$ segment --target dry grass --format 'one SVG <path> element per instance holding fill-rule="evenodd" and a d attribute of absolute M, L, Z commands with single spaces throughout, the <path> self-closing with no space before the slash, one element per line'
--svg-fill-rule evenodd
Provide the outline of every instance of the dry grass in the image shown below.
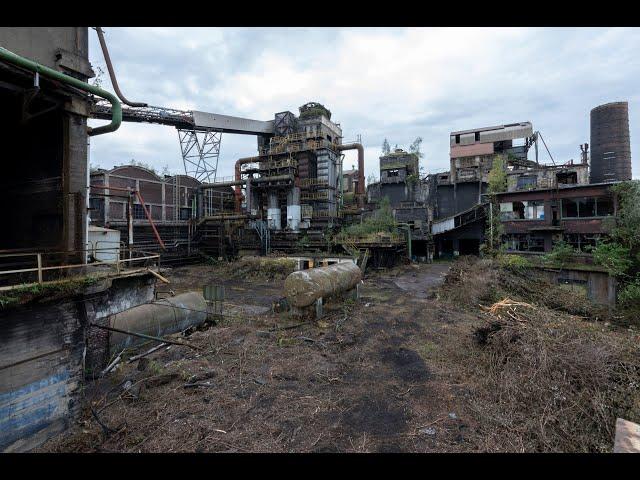
<path fill-rule="evenodd" d="M 467 303 L 490 299 L 506 291 L 519 296 L 520 302 L 506 298 L 480 309 L 480 325 L 474 330 L 475 344 L 457 360 L 462 363 L 467 356 L 468 374 L 474 385 L 470 406 L 481 423 L 484 440 L 481 449 L 489 451 L 603 452 L 611 450 L 614 434 L 615 419 L 619 416 L 635 421 L 640 420 L 640 353 L 637 334 L 550 308 L 549 304 L 571 311 L 590 312 L 588 303 L 577 308 L 568 293 L 550 284 L 542 297 L 534 287 L 542 280 L 522 277 L 512 272 L 489 268 L 490 261 L 464 262 L 456 266 L 455 274 L 446 287 L 449 298 L 455 297 L 451 290 L 461 284 L 471 291 L 472 299 Z M 485 285 L 471 287 L 487 271 L 491 272 Z"/>
<path fill-rule="evenodd" d="M 227 270 L 229 275 L 234 278 L 244 278 L 249 277 L 267 279 L 283 279 L 293 272 L 296 266 L 296 261 L 285 257 L 259 257 L 247 256 L 229 264 Z"/>
<path fill-rule="evenodd" d="M 491 261 L 463 259 L 455 263 L 435 299 L 396 287 L 430 271 L 428 266 L 404 267 L 367 276 L 359 304 L 336 306 L 321 323 L 278 329 L 287 319 L 274 314 L 242 315 L 226 319 L 222 325 L 192 334 L 188 341 L 203 348 L 199 352 L 179 345 L 151 354 L 148 362 L 133 363 L 88 388 L 84 406 L 91 406 L 108 430 L 103 429 L 87 407 L 81 422 L 68 434 L 43 446 L 44 451 L 195 452 L 343 452 L 610 451 L 616 415 L 638 422 L 640 417 L 638 333 L 592 320 L 594 311 L 588 303 L 577 305 L 571 293 L 533 276 L 496 267 Z M 228 292 L 234 301 L 267 303 L 282 282 L 247 278 L 234 281 Z M 173 271 L 174 287 L 186 288 L 191 282 L 222 281 L 228 273 L 207 266 Z"/>

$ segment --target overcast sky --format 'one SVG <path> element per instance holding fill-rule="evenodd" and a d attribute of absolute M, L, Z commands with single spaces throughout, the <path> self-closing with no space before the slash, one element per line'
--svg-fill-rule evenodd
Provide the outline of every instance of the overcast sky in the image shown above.
<path fill-rule="evenodd" d="M 310 101 L 320 101 L 332 111 L 332 120 L 341 123 L 345 141 L 353 140 L 360 133 L 365 149 L 366 175 L 378 174 L 378 159 L 383 139 L 406 149 L 417 136 L 423 137 L 421 165 L 427 173 L 448 169 L 450 131 L 531 120 L 535 130 L 540 130 L 557 163 L 579 158 L 579 144 L 589 141 L 589 112 L 594 106 L 613 101 L 629 101 L 633 178 L 640 178 L 640 139 L 635 134 L 640 116 L 640 59 L 640 29 L 634 28 L 174 28 L 105 28 L 105 35 L 121 88 L 128 99 L 153 105 L 270 120 L 275 112 L 288 110 L 298 114 L 298 106 Z M 143 124 L 124 123 L 116 133 L 91 138 L 91 165 L 109 168 L 133 159 L 153 165 L 160 172 L 166 165 L 172 173 L 184 173 L 177 132 L 173 127 Z M 256 137 L 224 134 L 222 138 L 218 176 L 232 176 L 235 159 L 256 154 Z M 95 32 L 90 29 L 90 60 L 95 69 L 103 67 L 102 86 L 113 92 Z M 345 169 L 356 163 L 355 152 L 347 152 Z M 542 149 L 541 161 L 550 161 Z"/>

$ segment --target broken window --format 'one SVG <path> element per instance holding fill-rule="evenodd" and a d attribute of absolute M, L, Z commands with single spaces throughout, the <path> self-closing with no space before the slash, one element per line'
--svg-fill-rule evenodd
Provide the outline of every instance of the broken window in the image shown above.
<path fill-rule="evenodd" d="M 540 236 L 524 234 L 509 234 L 505 236 L 505 245 L 508 251 L 535 251 L 544 252 L 544 238 Z"/>
<path fill-rule="evenodd" d="M 393 170 L 388 170 L 387 175 L 389 177 L 398 177 L 399 175 L 399 170 L 397 169 L 391 169 Z"/>
<path fill-rule="evenodd" d="M 557 183 L 561 185 L 564 184 L 577 184 L 577 172 L 560 172 L 556 174 L 556 179 Z"/>
<path fill-rule="evenodd" d="M 460 143 L 460 135 L 458 134 L 456 135 L 455 136 L 455 143 L 458 144 Z"/>
<path fill-rule="evenodd" d="M 579 197 L 581 198 L 566 199 L 562 199 L 562 218 L 588 218 L 592 217 L 613 215 L 613 203 L 611 198 L 607 197 Z"/>
<path fill-rule="evenodd" d="M 544 237 L 535 235 L 530 235 L 529 238 L 528 250 L 530 251 L 543 252 L 545 251 L 544 246 Z"/>
<path fill-rule="evenodd" d="M 505 245 L 508 251 L 528 251 L 528 240 L 526 234 L 510 234 L 505 236 Z"/>
<path fill-rule="evenodd" d="M 475 142 L 479 142 L 480 140 L 480 132 L 475 132 Z"/>
<path fill-rule="evenodd" d="M 544 201 L 538 200 L 536 201 L 526 201 L 504 202 L 500 204 L 501 220 L 544 220 Z"/>
<path fill-rule="evenodd" d="M 595 247 L 600 237 L 600 234 L 587 234 L 569 233 L 563 235 L 563 239 L 566 243 L 570 245 L 575 249 L 579 251 L 589 252 L 591 248 Z"/>
<path fill-rule="evenodd" d="M 614 214 L 614 207 L 612 198 L 606 197 L 597 198 L 597 216 L 609 216 Z"/>
<path fill-rule="evenodd" d="M 526 176 L 522 176 L 518 177 L 517 182 L 517 189 L 519 190 L 534 189 L 537 185 L 537 177 L 533 175 Z"/>

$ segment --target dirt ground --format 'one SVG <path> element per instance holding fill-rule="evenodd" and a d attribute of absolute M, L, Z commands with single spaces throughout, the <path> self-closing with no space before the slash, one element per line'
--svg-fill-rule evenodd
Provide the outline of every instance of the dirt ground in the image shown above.
<path fill-rule="evenodd" d="M 484 424 L 487 415 L 500 415 L 501 407 L 490 402 L 491 412 L 479 407 L 472 352 L 477 351 L 476 329 L 486 321 L 476 307 L 462 308 L 462 303 L 445 297 L 442 284 L 452 265 L 447 262 L 404 266 L 366 275 L 359 301 L 329 305 L 322 321 L 301 324 L 282 313 L 272 313 L 272 306 L 282 295 L 283 278 L 263 279 L 246 276 L 238 279 L 222 268 L 202 265 L 172 269 L 168 274 L 173 292 L 200 290 L 205 282 L 226 285 L 225 320 L 221 323 L 183 338 L 198 349 L 174 344 L 116 370 L 86 389 L 84 417 L 68 434 L 48 442 L 41 451 L 76 452 L 432 452 L 525 451 L 537 448 L 523 442 L 501 440 L 500 430 L 491 430 Z"/>

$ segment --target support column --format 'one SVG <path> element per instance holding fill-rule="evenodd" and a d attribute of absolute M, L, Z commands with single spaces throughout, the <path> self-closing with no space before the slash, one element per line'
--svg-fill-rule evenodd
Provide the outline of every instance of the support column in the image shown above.
<path fill-rule="evenodd" d="M 287 228 L 294 232 L 298 232 L 301 219 L 300 194 L 300 188 L 295 186 L 289 191 L 287 198 Z"/>
<path fill-rule="evenodd" d="M 269 229 L 276 230 L 281 230 L 281 215 L 280 208 L 278 202 L 278 196 L 277 191 L 273 191 L 268 193 L 268 206 L 267 217 Z"/>

